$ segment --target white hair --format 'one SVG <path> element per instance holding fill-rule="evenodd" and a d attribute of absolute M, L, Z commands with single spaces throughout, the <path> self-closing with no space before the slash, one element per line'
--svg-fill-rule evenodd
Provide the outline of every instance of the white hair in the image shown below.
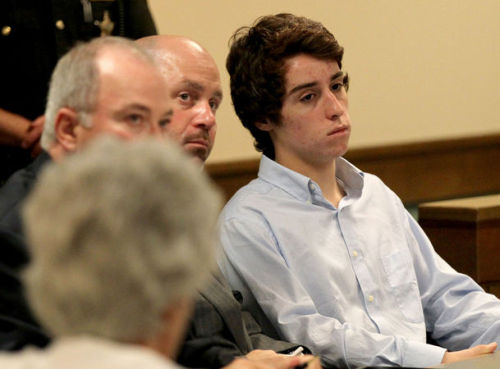
<path fill-rule="evenodd" d="M 85 149 L 46 169 L 29 197 L 23 210 L 26 231 L 33 258 L 25 273 L 25 280 L 30 305 L 44 326 L 55 336 L 85 334 L 123 341 L 134 341 L 152 338 L 162 325 L 162 316 L 169 304 L 179 298 L 190 296 L 201 286 L 214 266 L 215 225 L 221 202 L 219 193 L 201 170 L 173 143 L 149 139 L 132 142 L 105 137 L 97 139 Z"/>
<path fill-rule="evenodd" d="M 155 63 L 149 54 L 144 51 L 133 41 L 119 37 L 101 37 L 75 46 L 59 60 L 52 74 L 50 82 L 45 113 L 45 122 L 40 145 L 47 151 L 55 142 L 55 119 L 58 112 L 62 107 L 73 108 L 77 114 L 80 124 L 89 128 L 92 124 L 88 115 L 94 110 L 99 88 L 99 73 L 97 61 L 101 50 L 116 48 L 122 50 L 126 50 L 138 58 L 154 65 Z"/>

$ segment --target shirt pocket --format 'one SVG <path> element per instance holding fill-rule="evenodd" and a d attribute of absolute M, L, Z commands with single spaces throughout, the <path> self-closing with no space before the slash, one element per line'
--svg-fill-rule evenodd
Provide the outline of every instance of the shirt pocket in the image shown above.
<path fill-rule="evenodd" d="M 404 250 L 399 250 L 382 258 L 382 262 L 391 291 L 397 302 L 400 310 L 406 319 L 411 322 L 418 323 L 424 320 L 420 295 L 414 271 L 410 257 Z"/>

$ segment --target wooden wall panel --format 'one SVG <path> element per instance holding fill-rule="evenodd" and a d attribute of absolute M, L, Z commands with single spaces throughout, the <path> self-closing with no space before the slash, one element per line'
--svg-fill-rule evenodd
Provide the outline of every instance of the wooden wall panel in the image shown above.
<path fill-rule="evenodd" d="M 431 201 L 459 197 L 472 196 L 500 192 L 500 134 L 467 138 L 453 139 L 369 148 L 352 149 L 344 156 L 351 162 L 364 171 L 377 175 L 392 189 L 399 195 L 405 204 L 411 205 L 426 201 Z M 239 188 L 257 176 L 259 160 L 246 160 L 244 161 L 210 164 L 206 166 L 209 174 L 222 189 L 228 198 Z"/>
<path fill-rule="evenodd" d="M 419 206 L 419 222 L 432 243 L 437 253 L 442 257 L 455 269 L 472 277 L 488 291 L 500 297 L 500 232 L 500 195 L 490 195 L 424 203 Z"/>

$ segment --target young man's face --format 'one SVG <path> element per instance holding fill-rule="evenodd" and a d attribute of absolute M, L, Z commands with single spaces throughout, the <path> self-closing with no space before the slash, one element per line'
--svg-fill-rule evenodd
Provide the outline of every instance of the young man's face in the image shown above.
<path fill-rule="evenodd" d="M 344 74 L 340 70 L 338 64 L 334 61 L 321 60 L 304 54 L 300 54 L 286 60 L 285 93 L 281 113 L 282 119 L 280 125 L 268 124 L 276 155 L 276 161 L 286 166 L 306 165 L 310 167 L 318 167 L 330 165 L 334 159 L 344 154 L 347 150 L 351 127 L 348 109 L 348 99 L 343 83 Z"/>

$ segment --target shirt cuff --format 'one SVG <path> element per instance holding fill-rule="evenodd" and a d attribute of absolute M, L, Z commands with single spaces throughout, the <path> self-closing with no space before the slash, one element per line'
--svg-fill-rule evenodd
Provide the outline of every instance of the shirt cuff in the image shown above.
<path fill-rule="evenodd" d="M 441 364 L 444 355 L 447 350 L 441 347 L 419 342 L 411 341 L 406 341 L 406 349 L 404 353 L 402 366 L 417 367 L 427 367 L 436 365 Z"/>

